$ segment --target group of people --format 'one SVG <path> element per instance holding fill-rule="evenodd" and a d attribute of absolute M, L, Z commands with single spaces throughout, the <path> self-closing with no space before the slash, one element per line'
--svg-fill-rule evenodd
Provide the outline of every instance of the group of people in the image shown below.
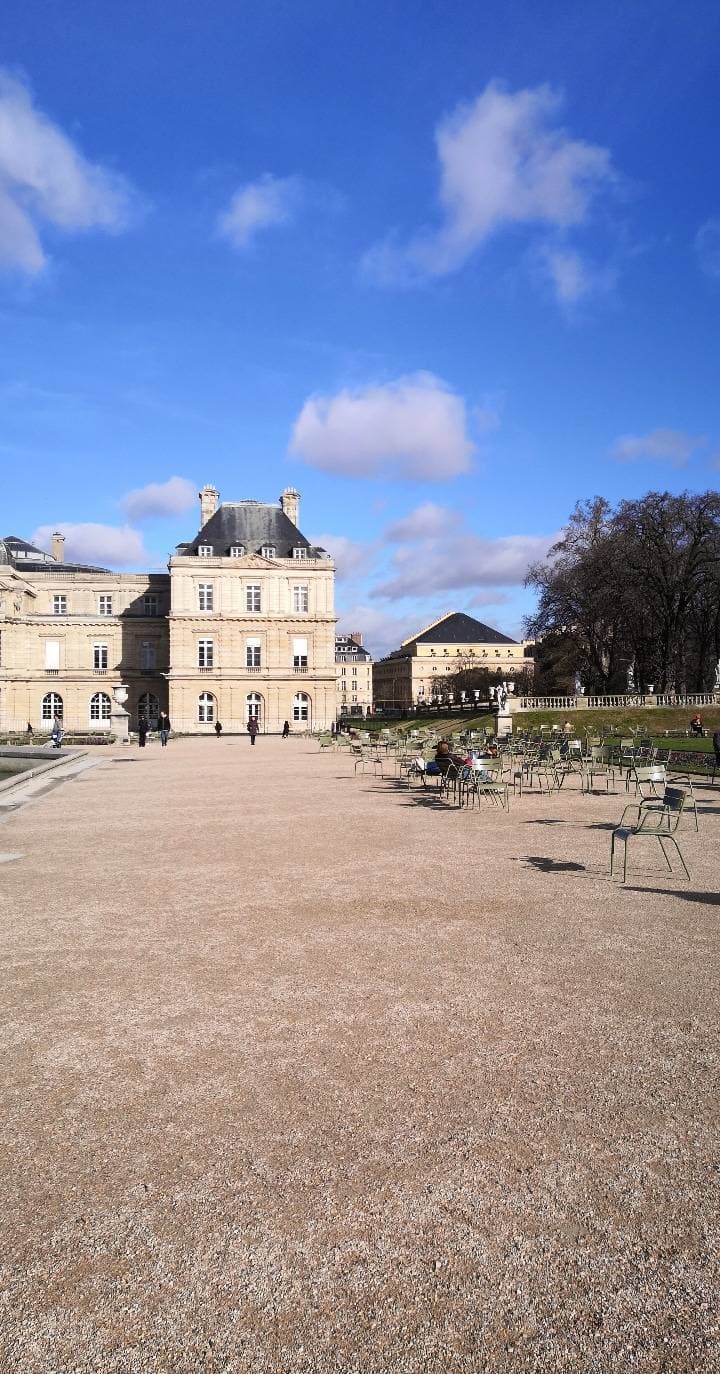
<path fill-rule="evenodd" d="M 482 759 L 497 757 L 497 746 L 489 743 L 481 756 L 472 753 L 462 754 L 453 754 L 448 739 L 441 739 L 437 745 L 434 760 L 426 761 L 420 752 L 414 760 L 415 771 L 430 776 L 444 776 L 449 773 L 455 774 L 462 773 L 465 777 L 471 769 L 482 770 Z"/>
<path fill-rule="evenodd" d="M 166 747 L 171 730 L 171 723 L 167 713 L 161 713 L 158 720 L 157 729 L 162 747 Z M 147 721 L 143 716 L 138 722 L 138 744 L 140 748 L 145 748 L 150 727 Z M 251 717 L 247 723 L 247 732 L 249 736 L 251 746 L 255 745 L 257 736 L 259 732 L 259 724 L 257 718 Z M 222 723 L 218 719 L 214 726 L 214 731 L 218 739 L 222 736 L 223 728 Z M 283 740 L 290 736 L 290 722 L 286 720 L 283 725 L 282 734 Z M 53 743 L 55 740 L 55 732 L 53 732 Z M 63 735 L 60 730 L 60 741 Z M 61 747 L 58 742 L 57 747 Z"/>
<path fill-rule="evenodd" d="M 169 717 L 166 713 L 161 713 L 158 719 L 157 729 L 162 747 L 166 747 L 171 730 L 171 725 Z M 138 722 L 138 744 L 140 748 L 145 748 L 149 727 L 148 721 L 143 717 Z"/>

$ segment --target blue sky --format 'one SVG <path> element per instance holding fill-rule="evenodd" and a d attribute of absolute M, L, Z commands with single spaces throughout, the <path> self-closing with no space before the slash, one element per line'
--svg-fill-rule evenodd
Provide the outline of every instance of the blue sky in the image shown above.
<path fill-rule="evenodd" d="M 301 527 L 337 554 L 340 627 L 361 630 L 376 653 L 448 609 L 467 610 L 513 634 L 532 603 L 521 584 L 529 560 L 542 555 L 578 498 L 638 496 L 650 488 L 700 490 L 716 483 L 720 456 L 718 313 L 720 309 L 720 192 L 717 175 L 719 6 L 706 0 L 546 3 L 364 0 L 363 4 L 222 0 L 203 6 L 166 0 L 103 7 L 90 0 L 5 0 L 0 18 L 0 529 L 28 537 L 65 527 L 70 553 L 116 566 L 160 566 L 175 543 L 197 531 L 197 486 L 213 481 L 226 499 L 275 500 L 290 483 L 302 492 Z"/>

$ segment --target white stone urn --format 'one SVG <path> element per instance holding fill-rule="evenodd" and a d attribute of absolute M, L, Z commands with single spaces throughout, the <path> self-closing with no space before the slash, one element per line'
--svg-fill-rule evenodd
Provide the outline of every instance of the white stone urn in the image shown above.
<path fill-rule="evenodd" d="M 113 689 L 112 695 L 115 705 L 111 712 L 112 731 L 119 742 L 127 742 L 129 738 L 129 716 L 125 706 L 129 695 L 127 686 L 122 684 Z"/>

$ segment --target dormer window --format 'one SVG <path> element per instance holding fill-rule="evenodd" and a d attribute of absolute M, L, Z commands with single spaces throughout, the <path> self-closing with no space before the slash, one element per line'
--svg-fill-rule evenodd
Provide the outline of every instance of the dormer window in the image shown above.
<path fill-rule="evenodd" d="M 295 546 L 292 551 L 293 559 L 306 559 L 308 555 L 307 547 L 302 546 Z"/>
<path fill-rule="evenodd" d="M 230 549 L 230 556 L 234 558 L 239 558 L 245 556 L 245 546 L 241 545 L 233 545 Z"/>
<path fill-rule="evenodd" d="M 213 546 L 206 544 L 198 545 L 198 557 L 213 557 Z"/>
<path fill-rule="evenodd" d="M 261 554 L 264 558 L 273 559 L 276 557 L 276 550 L 275 546 L 270 545 L 266 545 L 261 547 Z"/>

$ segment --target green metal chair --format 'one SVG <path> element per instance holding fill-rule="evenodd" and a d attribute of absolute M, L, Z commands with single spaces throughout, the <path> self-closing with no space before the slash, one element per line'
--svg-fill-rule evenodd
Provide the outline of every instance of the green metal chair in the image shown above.
<path fill-rule="evenodd" d="M 669 872 L 674 872 L 666 846 L 674 850 L 686 877 L 690 882 L 690 874 L 679 844 L 676 835 L 685 806 L 687 794 L 684 789 L 667 787 L 661 802 L 648 800 L 632 803 L 625 807 L 619 824 L 611 834 L 610 877 L 614 877 L 614 864 L 616 843 L 622 843 L 624 847 L 622 882 L 627 882 L 628 849 L 631 839 L 657 839 Z M 637 822 L 633 825 L 624 824 L 627 813 L 633 811 L 637 812 Z"/>

